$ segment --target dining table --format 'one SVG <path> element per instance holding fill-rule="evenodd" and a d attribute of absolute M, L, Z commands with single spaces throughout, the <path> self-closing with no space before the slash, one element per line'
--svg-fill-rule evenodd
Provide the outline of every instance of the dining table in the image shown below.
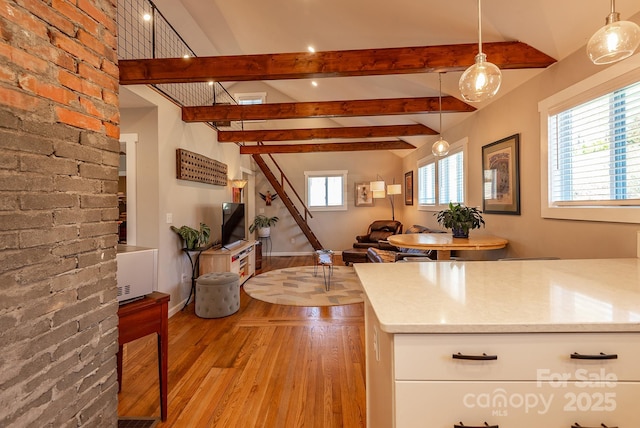
<path fill-rule="evenodd" d="M 505 248 L 509 240 L 500 237 L 488 235 L 471 235 L 467 238 L 455 238 L 452 234 L 442 233 L 413 233 L 411 234 L 402 234 L 392 235 L 387 238 L 388 242 L 396 247 L 426 250 L 433 250 L 437 252 L 437 260 L 451 260 L 451 250 L 493 250 Z"/>

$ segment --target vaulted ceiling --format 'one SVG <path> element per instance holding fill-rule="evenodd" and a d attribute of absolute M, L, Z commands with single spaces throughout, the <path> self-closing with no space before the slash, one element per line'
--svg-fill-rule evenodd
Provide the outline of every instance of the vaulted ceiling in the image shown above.
<path fill-rule="evenodd" d="M 199 57 L 186 64 L 182 58 L 173 63 L 122 63 L 123 83 L 149 83 L 151 77 L 163 82 L 184 81 L 186 76 L 198 81 L 213 79 L 220 81 L 229 92 L 266 91 L 268 106 L 194 106 L 183 110 L 184 121 L 252 120 L 244 125 L 244 132 L 219 132 L 219 140 L 244 142 L 244 154 L 259 151 L 265 146 L 278 153 L 351 150 L 356 144 L 363 149 L 398 149 L 432 143 L 440 129 L 438 117 L 438 72 L 443 72 L 443 133 L 452 126 L 539 73 L 541 69 L 583 48 L 591 35 L 603 24 L 610 7 L 608 0 L 484 0 L 482 17 L 484 50 L 489 60 L 503 68 L 503 83 L 497 98 L 470 106 L 463 103 L 457 85 L 461 73 L 472 61 L 477 49 L 477 4 L 475 0 L 436 1 L 432 0 L 276 0 L 260 2 L 249 0 L 154 0 L 157 6 Z M 617 0 L 616 9 L 626 19 L 640 11 L 638 0 Z M 124 88 L 121 101 L 123 108 L 134 103 Z M 314 46 L 316 54 L 306 52 L 307 46 Z M 252 141 L 264 141 L 264 145 L 256 146 Z"/>

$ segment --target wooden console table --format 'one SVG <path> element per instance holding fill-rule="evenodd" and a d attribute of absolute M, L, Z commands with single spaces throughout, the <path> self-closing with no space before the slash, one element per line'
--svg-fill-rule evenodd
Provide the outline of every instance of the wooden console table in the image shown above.
<path fill-rule="evenodd" d="M 240 284 L 242 284 L 255 274 L 255 250 L 256 241 L 244 242 L 230 248 L 210 249 L 205 251 L 200 255 L 199 268 L 199 275 L 212 272 L 230 272 L 237 273 L 240 278 Z"/>
<path fill-rule="evenodd" d="M 117 355 L 117 377 L 120 390 L 122 386 L 122 375 L 123 345 L 137 339 L 153 333 L 157 334 L 160 393 L 161 421 L 167 421 L 167 404 L 168 344 L 168 303 L 171 295 L 158 292 L 153 292 L 142 299 L 121 305 L 118 311 L 119 323 L 118 327 L 119 337 L 119 347 Z"/>

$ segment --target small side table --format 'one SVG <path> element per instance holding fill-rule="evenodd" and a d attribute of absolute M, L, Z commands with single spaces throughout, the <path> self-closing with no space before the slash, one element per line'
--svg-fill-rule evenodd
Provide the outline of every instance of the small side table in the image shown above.
<path fill-rule="evenodd" d="M 266 261 L 270 261 L 269 260 L 271 256 L 272 248 L 272 242 L 270 236 L 266 236 L 268 237 L 258 237 L 258 239 L 262 244 L 263 254 L 266 258 Z"/>
<path fill-rule="evenodd" d="M 142 299 L 121 305 L 118 310 L 119 323 L 118 328 L 118 342 L 119 346 L 117 356 L 117 378 L 120 390 L 122 386 L 123 345 L 127 343 L 150 334 L 157 333 L 158 357 L 160 392 L 161 421 L 167 421 L 167 387 L 168 365 L 168 303 L 171 295 L 158 292 L 153 292 Z"/>
<path fill-rule="evenodd" d="M 186 253 L 191 265 L 192 272 L 191 279 L 191 286 L 190 293 L 185 304 L 182 309 L 183 310 L 187 307 L 193 294 L 195 299 L 196 281 L 199 271 L 199 260 L 201 253 L 211 247 L 211 245 L 203 247 L 200 247 L 192 249 L 183 248 L 183 251 Z"/>
<path fill-rule="evenodd" d="M 333 260 L 334 252 L 331 250 L 315 250 L 314 276 L 316 276 L 318 267 L 322 265 L 325 288 L 326 292 L 330 290 L 330 283 L 331 277 L 333 270 Z M 328 269 L 328 273 L 327 275 L 326 269 Z"/>

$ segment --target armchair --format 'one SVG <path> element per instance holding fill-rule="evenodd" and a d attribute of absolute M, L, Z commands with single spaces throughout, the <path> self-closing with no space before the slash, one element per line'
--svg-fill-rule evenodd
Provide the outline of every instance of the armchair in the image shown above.
<path fill-rule="evenodd" d="M 394 220 L 377 220 L 369 225 L 367 233 L 364 235 L 360 235 L 356 236 L 356 243 L 353 244 L 353 248 L 361 248 L 366 249 L 370 247 L 380 248 L 380 241 L 386 240 L 389 236 L 402 233 L 402 223 Z"/>

